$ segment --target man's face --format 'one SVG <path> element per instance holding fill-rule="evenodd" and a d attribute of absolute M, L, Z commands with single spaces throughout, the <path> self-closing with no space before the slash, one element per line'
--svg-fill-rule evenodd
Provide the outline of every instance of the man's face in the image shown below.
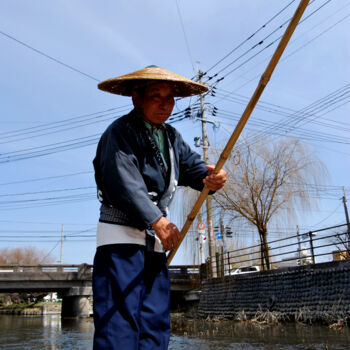
<path fill-rule="evenodd" d="M 154 124 L 162 124 L 168 119 L 172 112 L 174 105 L 174 99 L 172 91 L 172 87 L 170 84 L 163 82 L 154 82 L 147 86 L 143 97 L 139 96 L 138 99 L 138 106 L 142 111 L 147 120 L 148 121 Z"/>

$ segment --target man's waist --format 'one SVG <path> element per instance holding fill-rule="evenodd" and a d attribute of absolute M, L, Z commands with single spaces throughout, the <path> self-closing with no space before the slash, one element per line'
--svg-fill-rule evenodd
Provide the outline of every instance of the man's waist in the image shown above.
<path fill-rule="evenodd" d="M 117 208 L 106 205 L 106 204 L 102 203 L 100 209 L 100 216 L 99 221 L 101 222 L 115 224 L 131 226 L 134 226 L 131 221 L 131 220 L 127 214 Z"/>

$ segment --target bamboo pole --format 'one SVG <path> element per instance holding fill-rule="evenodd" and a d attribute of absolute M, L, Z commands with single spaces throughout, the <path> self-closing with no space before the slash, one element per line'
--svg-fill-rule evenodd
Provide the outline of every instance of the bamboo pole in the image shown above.
<path fill-rule="evenodd" d="M 298 7 L 295 12 L 268 65 L 260 80 L 256 89 L 244 111 L 236 127 L 222 152 L 213 172 L 218 173 L 222 168 L 229 156 L 235 144 L 257 103 L 269 80 L 292 35 L 302 16 L 310 0 L 301 0 Z M 169 253 L 167 257 L 168 264 L 170 264 L 178 249 L 186 235 L 209 192 L 208 188 L 204 187 L 191 212 L 188 216 L 186 221 L 180 233 L 180 239 L 176 247 L 173 248 Z"/>

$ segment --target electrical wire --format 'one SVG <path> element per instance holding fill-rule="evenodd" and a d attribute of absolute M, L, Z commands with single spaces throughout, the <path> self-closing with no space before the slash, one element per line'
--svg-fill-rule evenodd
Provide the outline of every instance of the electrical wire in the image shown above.
<path fill-rule="evenodd" d="M 345 17 L 328 27 L 323 31 L 298 48 L 294 51 L 287 55 L 281 58 L 280 62 L 284 62 L 296 53 L 300 51 L 302 49 L 309 45 L 315 40 L 322 36 L 341 23 L 349 17 L 349 15 L 346 15 Z M 261 77 L 261 74 L 257 74 L 238 87 L 234 89 L 234 90 L 230 92 L 233 93 L 241 89 L 255 80 Z M 262 63 L 271 58 L 270 57 L 269 55 L 262 60 L 258 63 L 254 65 L 254 68 L 248 70 L 237 77 L 234 79 L 236 80 L 241 77 L 242 77 Z M 331 17 L 330 15 L 327 19 Z M 309 36 L 309 31 L 307 33 Z M 345 5 L 348 6 L 349 4 Z"/>
<path fill-rule="evenodd" d="M 20 224 L 24 224 L 43 225 L 63 225 L 61 224 L 72 226 L 83 226 L 85 225 L 90 226 L 94 224 L 90 223 L 78 223 L 60 222 L 40 222 L 26 221 L 22 221 L 4 220 L 0 220 L 0 222 L 5 223 Z"/>
<path fill-rule="evenodd" d="M 0 154 L 0 164 L 34 158 L 42 156 L 50 155 L 54 153 L 71 150 L 97 144 L 97 143 L 100 138 L 100 134 L 94 134 L 87 136 L 81 137 L 46 145 L 33 147 L 20 150 L 7 152 Z M 173 114 L 169 119 L 169 123 L 174 123 L 182 120 L 187 118 L 186 110 Z"/>
<path fill-rule="evenodd" d="M 101 114 L 110 112 L 114 112 L 121 109 L 130 108 L 131 104 L 127 104 L 119 107 L 110 108 L 105 110 L 100 111 L 81 115 L 64 119 L 57 121 L 46 123 L 36 126 L 28 128 L 22 128 L 11 131 L 8 131 L 0 133 L 1 137 L 5 139 L 6 135 L 10 134 L 10 136 L 18 136 L 23 135 L 34 132 L 43 130 L 49 130 L 45 127 L 51 127 L 55 125 L 64 123 L 75 122 L 80 119 L 84 119 L 88 117 L 95 116 Z"/>
<path fill-rule="evenodd" d="M 56 126 L 48 128 L 47 127 L 46 130 L 53 129 L 57 129 L 49 132 L 46 131 L 44 129 L 39 131 L 43 131 L 45 132 L 39 134 L 38 131 L 32 132 L 30 133 L 37 133 L 36 135 L 29 136 L 20 138 L 16 138 L 9 140 L 0 142 L 0 144 L 5 144 L 9 143 L 22 141 L 39 137 L 44 136 L 46 136 L 66 131 L 70 131 L 74 129 L 83 127 L 84 126 L 92 125 L 103 122 L 107 121 L 114 120 L 122 116 L 123 115 L 117 115 L 116 116 L 114 112 L 110 113 L 109 113 L 95 117 L 89 119 L 94 119 L 94 121 L 86 122 L 88 123 L 82 123 L 88 120 L 73 122 L 75 123 L 69 123 L 66 128 L 62 128 L 62 126 L 66 126 L 67 125 L 62 125 L 58 127 Z M 112 117 L 104 118 L 103 117 L 109 116 L 112 115 Z M 6 138 L 12 138 L 15 136 L 9 136 Z M 71 124 L 79 124 L 77 125 L 71 126 L 73 125 Z"/>
<path fill-rule="evenodd" d="M 258 33 L 262 30 L 266 28 L 266 26 L 270 23 L 276 18 L 294 2 L 296 1 L 294 0 L 293 0 L 284 7 L 266 22 L 258 29 L 254 32 L 251 34 L 233 49 L 221 59 L 213 65 L 205 72 L 202 74 L 205 75 L 233 53 L 236 51 L 247 42 L 250 40 Z"/>
<path fill-rule="evenodd" d="M 195 67 L 194 69 L 193 61 L 190 48 L 189 42 L 187 37 L 183 20 L 178 2 L 178 0 L 175 0 L 176 5 L 177 9 L 177 14 L 178 12 L 179 19 L 183 33 L 186 46 L 188 55 L 189 55 L 190 62 L 193 70 L 195 73 Z"/>
<path fill-rule="evenodd" d="M 284 136 L 293 130 L 296 135 L 314 139 L 318 136 L 318 140 L 346 143 L 348 138 L 338 136 L 313 130 L 308 131 L 308 130 L 299 128 L 296 132 L 297 123 L 293 129 L 290 126 L 297 122 L 304 121 L 304 125 L 308 122 L 314 121 L 315 119 L 324 115 L 342 106 L 344 99 L 347 104 L 349 101 L 348 97 L 350 92 L 350 85 L 348 84 L 341 88 L 314 102 L 302 109 L 291 114 L 290 113 L 286 114 L 288 117 L 288 122 L 282 121 L 274 123 L 257 118 L 250 121 L 250 126 L 258 125 L 262 128 L 254 138 L 255 138 L 259 135 L 275 133 L 280 136 Z M 225 112 L 220 109 L 217 115 L 223 117 Z M 238 120 L 239 113 L 236 113 L 234 119 Z M 323 114 L 315 114 L 323 111 Z M 231 115 L 227 111 L 226 115 Z M 333 106 L 333 108 L 329 108 Z M 343 132 L 344 128 L 342 128 Z"/>
<path fill-rule="evenodd" d="M 247 59 L 234 68 L 219 79 L 215 82 L 219 82 L 226 78 L 229 75 L 236 71 L 259 55 L 264 51 L 271 47 L 272 46 L 282 38 L 282 35 L 276 39 L 272 41 L 259 51 L 251 56 Z M 328 0 L 320 6 L 315 10 L 300 21 L 298 25 L 299 26 L 320 10 L 332 0 Z M 262 42 L 258 43 L 259 45 L 255 45 L 250 49 L 245 52 L 246 53 L 238 58 L 242 58 L 246 55 L 253 49 L 262 44 L 264 40 L 262 40 Z M 239 90 L 242 87 L 249 83 L 251 81 L 248 81 L 240 87 L 239 88 L 234 90 L 235 91 Z M 234 63 L 238 60 L 233 60 L 235 61 L 231 63 Z M 251 79 L 255 81 L 255 78 Z M 286 24 L 286 22 L 282 24 Z"/>
<path fill-rule="evenodd" d="M 89 189 L 96 188 L 96 186 L 86 186 L 84 187 L 68 188 L 62 189 L 58 189 L 42 191 L 31 192 L 19 193 L 4 194 L 0 194 L 0 197 L 7 197 L 20 196 L 37 194 L 50 193 L 60 192 L 65 191 L 73 191 L 85 189 Z"/>
<path fill-rule="evenodd" d="M 25 183 L 42 181 L 54 179 L 62 178 L 80 175 L 91 174 L 94 172 L 92 171 L 84 171 L 82 172 L 72 173 L 68 174 L 52 176 L 44 177 L 40 178 L 23 180 L 15 181 L 10 182 L 0 183 L 0 186 L 4 186 L 18 184 Z"/>
<path fill-rule="evenodd" d="M 58 245 L 60 242 L 60 240 L 57 241 L 57 242 L 51 250 L 44 256 L 40 262 L 40 264 L 44 262 L 45 260 L 52 252 Z"/>
<path fill-rule="evenodd" d="M 84 72 L 53 57 L 31 46 L 0 30 L 0 34 L 1 34 L 6 37 L 29 49 L 53 61 L 67 68 L 84 76 L 92 80 L 99 82 L 101 80 L 96 78 L 89 74 L 85 73 Z"/>

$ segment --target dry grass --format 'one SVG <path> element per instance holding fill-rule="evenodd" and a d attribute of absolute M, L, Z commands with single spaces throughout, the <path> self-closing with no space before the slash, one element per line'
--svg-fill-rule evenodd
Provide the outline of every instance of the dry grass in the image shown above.
<path fill-rule="evenodd" d="M 263 326 L 264 325 L 275 325 L 280 323 L 281 322 L 286 321 L 286 317 L 281 313 L 280 312 L 272 311 L 267 310 L 265 311 L 260 308 L 257 310 L 252 318 L 248 317 L 244 310 L 243 310 L 236 315 L 235 320 L 235 321 L 244 322 L 251 324 Z"/>
<path fill-rule="evenodd" d="M 347 325 L 347 321 L 343 319 L 342 319 L 338 320 L 338 321 L 334 323 L 329 325 L 328 327 L 333 330 L 338 331 L 340 331 L 344 329 Z"/>
<path fill-rule="evenodd" d="M 330 310 L 326 312 L 325 311 L 320 313 L 317 316 L 313 313 L 308 308 L 304 307 L 299 309 L 299 311 L 295 313 L 294 317 L 295 321 L 299 323 L 306 324 L 320 323 L 328 325 L 330 329 L 339 330 L 343 328 L 343 327 L 347 326 L 348 314 L 342 310 L 340 303 L 340 299 L 338 302 L 334 304 Z"/>
<path fill-rule="evenodd" d="M 309 308 L 304 307 L 302 308 L 301 308 L 295 313 L 294 318 L 296 322 L 305 324 L 309 324 L 311 325 L 313 320 L 313 316 L 312 313 Z"/>

